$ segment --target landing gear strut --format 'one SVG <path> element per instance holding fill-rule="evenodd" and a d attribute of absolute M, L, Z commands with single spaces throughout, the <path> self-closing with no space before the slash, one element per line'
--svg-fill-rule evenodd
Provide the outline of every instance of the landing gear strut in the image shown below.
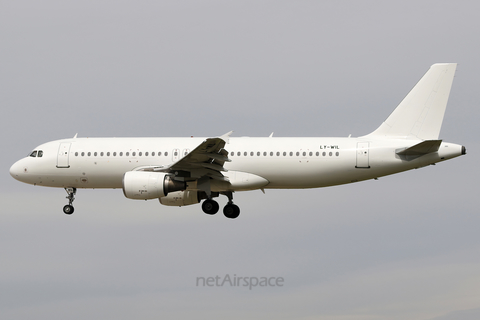
<path fill-rule="evenodd" d="M 68 215 L 71 215 L 74 211 L 74 207 L 72 206 L 73 200 L 74 202 L 76 192 L 76 188 L 65 188 L 66 193 L 67 191 L 68 196 L 66 197 L 69 201 L 69 204 L 64 206 L 63 208 L 63 212 Z"/>
<path fill-rule="evenodd" d="M 202 191 L 203 198 L 206 199 L 202 204 L 202 209 L 206 214 L 213 215 L 217 213 L 219 209 L 218 203 L 211 198 L 218 197 L 220 193 L 211 191 L 211 183 L 209 177 L 203 177 L 197 181 L 197 185 L 198 189 Z M 223 209 L 224 214 L 227 218 L 234 219 L 238 217 L 240 213 L 240 208 L 233 203 L 233 192 L 231 191 L 219 192 L 228 197 L 228 201 L 227 205 Z"/>

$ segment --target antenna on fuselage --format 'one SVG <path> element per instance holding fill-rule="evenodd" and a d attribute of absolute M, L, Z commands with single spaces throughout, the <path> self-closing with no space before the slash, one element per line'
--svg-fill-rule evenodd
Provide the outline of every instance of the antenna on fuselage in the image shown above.
<path fill-rule="evenodd" d="M 73 139 L 77 138 L 78 133 L 76 133 L 74 137 L 73 138 Z"/>

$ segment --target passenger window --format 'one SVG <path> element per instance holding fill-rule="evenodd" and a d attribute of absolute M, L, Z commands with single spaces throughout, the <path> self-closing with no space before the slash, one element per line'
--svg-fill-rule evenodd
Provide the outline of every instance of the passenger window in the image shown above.
<path fill-rule="evenodd" d="M 83 151 L 81 154 L 82 157 L 86 155 L 85 154 Z"/>
<path fill-rule="evenodd" d="M 266 156 L 267 156 L 267 152 L 264 152 L 263 155 Z"/>
<path fill-rule="evenodd" d="M 165 152 L 164 155 L 167 156 L 168 156 L 168 152 Z"/>
<path fill-rule="evenodd" d="M 275 154 L 272 152 L 270 152 L 270 156 L 273 156 Z"/>
<path fill-rule="evenodd" d="M 107 152 L 106 155 L 109 156 L 110 156 L 110 152 Z"/>
<path fill-rule="evenodd" d="M 332 152 L 329 152 L 329 156 L 332 156 Z"/>
<path fill-rule="evenodd" d="M 158 152 L 158 156 L 161 156 L 162 154 L 162 152 Z"/>
<path fill-rule="evenodd" d="M 136 156 L 136 152 L 132 152 L 132 156 Z"/>
<path fill-rule="evenodd" d="M 43 151 L 41 150 L 39 150 L 37 154 L 37 157 L 42 157 L 43 155 Z"/>
<path fill-rule="evenodd" d="M 96 157 L 98 153 L 96 152 L 94 152 L 94 156 Z"/>
<path fill-rule="evenodd" d="M 91 152 L 88 152 L 87 155 L 88 156 L 90 157 L 91 156 Z"/>
<path fill-rule="evenodd" d="M 104 153 L 102 152 L 101 151 L 100 156 L 104 156 Z"/>
<path fill-rule="evenodd" d="M 257 152 L 257 156 L 260 156 L 262 154 L 259 152 Z"/>
<path fill-rule="evenodd" d="M 285 152 L 283 152 L 283 156 L 286 156 L 288 154 Z"/>
<path fill-rule="evenodd" d="M 254 156 L 254 152 L 251 152 L 250 155 L 253 156 Z"/>
<path fill-rule="evenodd" d="M 115 157 L 116 156 L 116 152 L 113 152 L 113 156 Z"/>
<path fill-rule="evenodd" d="M 306 156 L 306 152 L 303 152 L 303 156 Z"/>
<path fill-rule="evenodd" d="M 301 154 L 298 152 L 296 152 L 296 156 L 299 156 Z"/>
<path fill-rule="evenodd" d="M 241 156 L 241 152 L 237 152 L 237 156 Z"/>
<path fill-rule="evenodd" d="M 246 152 L 244 152 L 244 156 L 247 156 L 249 154 Z"/>
<path fill-rule="evenodd" d="M 293 156 L 293 152 L 290 152 L 289 155 L 292 156 Z"/>
<path fill-rule="evenodd" d="M 30 157 L 36 157 L 37 155 L 37 151 L 36 150 L 34 151 L 30 154 Z"/>
<path fill-rule="evenodd" d="M 78 156 L 78 152 L 75 152 L 75 156 Z"/>
<path fill-rule="evenodd" d="M 230 155 L 233 156 L 234 156 L 234 152 L 231 152 Z"/>
<path fill-rule="evenodd" d="M 145 156 L 148 156 L 150 154 L 147 152 L 146 151 Z"/>
<path fill-rule="evenodd" d="M 339 152 L 336 152 L 336 156 L 339 156 Z"/>
<path fill-rule="evenodd" d="M 313 152 L 309 152 L 309 156 L 312 156 L 313 154 Z"/>
<path fill-rule="evenodd" d="M 324 152 L 323 151 L 322 156 L 326 156 L 326 152 Z"/>
<path fill-rule="evenodd" d="M 319 152 L 317 150 L 316 155 L 317 156 L 319 156 Z"/>
<path fill-rule="evenodd" d="M 123 152 L 120 152 L 119 155 L 120 157 L 123 156 Z"/>
<path fill-rule="evenodd" d="M 155 152 L 152 152 L 151 155 L 154 156 L 155 156 Z"/>
<path fill-rule="evenodd" d="M 276 152 L 276 155 L 279 156 L 280 156 L 280 152 Z"/>
<path fill-rule="evenodd" d="M 142 156 L 142 152 L 139 152 L 139 156 Z"/>
<path fill-rule="evenodd" d="M 128 157 L 129 156 L 129 152 L 126 152 L 126 156 Z"/>

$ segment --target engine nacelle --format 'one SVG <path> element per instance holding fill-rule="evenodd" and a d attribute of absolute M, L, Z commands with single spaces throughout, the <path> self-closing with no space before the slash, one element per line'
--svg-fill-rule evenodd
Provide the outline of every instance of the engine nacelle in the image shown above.
<path fill-rule="evenodd" d="M 183 206 L 195 204 L 199 203 L 201 199 L 198 191 L 190 190 L 186 190 L 184 191 L 178 191 L 169 193 L 167 196 L 159 198 L 160 204 L 168 206 Z"/>
<path fill-rule="evenodd" d="M 123 181 L 123 191 L 125 196 L 130 199 L 138 199 L 142 200 L 159 198 L 167 196 L 171 192 L 181 190 L 186 188 L 186 183 L 181 181 L 176 181 L 171 178 L 171 176 L 164 173 L 141 171 L 129 171 L 124 174 Z"/>

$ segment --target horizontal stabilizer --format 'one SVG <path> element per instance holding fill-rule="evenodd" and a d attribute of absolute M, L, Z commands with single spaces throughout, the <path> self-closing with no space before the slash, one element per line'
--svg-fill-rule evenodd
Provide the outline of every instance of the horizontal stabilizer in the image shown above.
<path fill-rule="evenodd" d="M 412 160 L 426 154 L 430 153 L 437 152 L 443 140 L 427 140 L 407 148 L 398 149 L 396 153 L 397 155 L 405 157 L 405 160 Z"/>

